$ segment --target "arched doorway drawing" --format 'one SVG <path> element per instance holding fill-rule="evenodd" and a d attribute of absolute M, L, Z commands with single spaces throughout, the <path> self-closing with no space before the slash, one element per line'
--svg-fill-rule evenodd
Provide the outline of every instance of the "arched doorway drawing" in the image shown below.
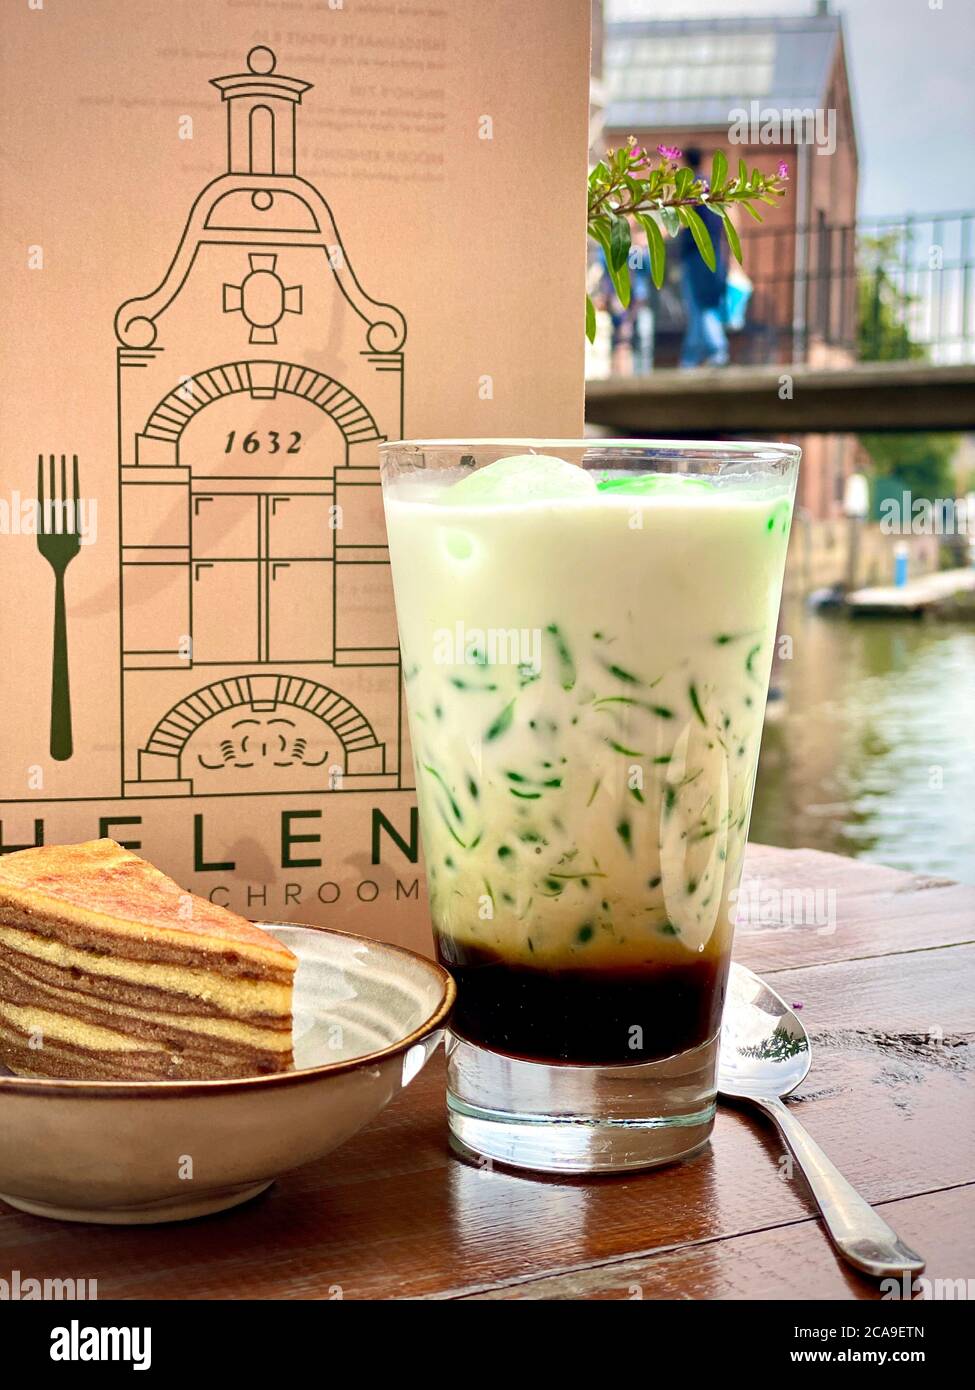
<path fill-rule="evenodd" d="M 209 684 L 182 698 L 158 720 L 138 758 L 142 782 L 178 783 L 186 794 L 234 794 L 342 790 L 349 779 L 385 773 L 385 750 L 368 719 L 346 696 L 321 683 L 307 678 L 265 673 L 229 677 Z"/>
<path fill-rule="evenodd" d="M 339 382 L 321 372 L 292 363 L 265 361 L 241 361 L 217 366 L 188 377 L 161 399 L 149 417 L 139 438 L 171 445 L 173 449 L 172 463 L 178 462 L 176 451 L 183 430 L 197 412 L 221 397 L 247 391 L 254 400 L 272 400 L 280 392 L 303 397 L 335 421 L 349 445 L 384 439 L 370 412 L 359 398 Z M 158 450 L 153 450 L 153 463 L 164 461 Z"/>

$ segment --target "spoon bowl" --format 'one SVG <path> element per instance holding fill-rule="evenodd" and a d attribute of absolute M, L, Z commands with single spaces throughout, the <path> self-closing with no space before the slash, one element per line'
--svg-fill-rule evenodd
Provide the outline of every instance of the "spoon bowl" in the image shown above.
<path fill-rule="evenodd" d="M 806 1031 L 796 1014 L 762 979 L 741 965 L 732 963 L 722 1028 L 719 1068 L 719 1091 L 726 1096 L 750 1099 L 755 1097 L 778 1098 L 791 1093 L 803 1082 L 811 1067 L 811 1052 Z"/>
<path fill-rule="evenodd" d="M 782 1098 L 795 1090 L 810 1072 L 811 1050 L 807 1032 L 795 1012 L 763 980 L 742 965 L 732 963 L 722 1028 L 718 1076 L 718 1095 L 731 1100 L 748 1102 L 772 1119 L 807 1180 L 830 1237 L 839 1254 L 857 1269 L 877 1279 L 918 1273 L 924 1269 L 925 1260 L 902 1241 L 892 1229 L 840 1173 L 799 1122 L 793 1108 L 784 1105 Z"/>

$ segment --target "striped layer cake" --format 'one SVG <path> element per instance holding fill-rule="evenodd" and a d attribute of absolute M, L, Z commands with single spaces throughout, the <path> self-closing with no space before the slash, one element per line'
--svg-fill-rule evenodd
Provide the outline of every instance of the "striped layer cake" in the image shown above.
<path fill-rule="evenodd" d="M 187 892 L 157 868 L 107 838 L 82 844 L 33 848 L 0 857 L 0 1062 L 19 1075 L 51 1078 L 140 1080 L 217 1079 L 282 1072 L 292 1065 L 291 1016 L 295 957 L 285 946 L 240 916 Z"/>

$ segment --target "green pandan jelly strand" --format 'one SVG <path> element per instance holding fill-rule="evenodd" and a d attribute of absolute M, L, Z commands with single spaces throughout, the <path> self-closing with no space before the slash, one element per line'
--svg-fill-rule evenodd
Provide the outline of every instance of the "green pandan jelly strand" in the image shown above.
<path fill-rule="evenodd" d="M 690 684 L 688 692 L 690 701 L 695 714 L 698 719 L 703 726 L 707 726 L 707 720 L 702 707 L 696 686 L 692 683 Z"/>
<path fill-rule="evenodd" d="M 558 625 L 554 623 L 550 623 L 545 630 L 552 637 L 560 666 L 562 688 L 570 691 L 576 684 L 576 668 L 568 645 Z"/>
<path fill-rule="evenodd" d="M 497 691 L 498 687 L 496 683 L 480 683 L 468 681 L 461 677 L 455 676 L 451 676 L 449 679 L 451 685 L 456 689 L 463 692 L 484 693 L 493 693 Z"/>
<path fill-rule="evenodd" d="M 489 742 L 494 741 L 500 737 L 510 728 L 513 721 L 515 700 L 511 700 L 502 710 L 485 732 L 485 740 Z"/>
<path fill-rule="evenodd" d="M 451 810 L 455 818 L 459 821 L 463 821 L 464 817 L 460 807 L 443 776 L 438 769 L 429 764 L 424 764 L 424 770 L 436 780 L 446 795 Z"/>
<path fill-rule="evenodd" d="M 614 663 L 603 663 L 608 673 L 623 683 L 636 685 L 638 686 L 644 683 L 638 676 Z"/>

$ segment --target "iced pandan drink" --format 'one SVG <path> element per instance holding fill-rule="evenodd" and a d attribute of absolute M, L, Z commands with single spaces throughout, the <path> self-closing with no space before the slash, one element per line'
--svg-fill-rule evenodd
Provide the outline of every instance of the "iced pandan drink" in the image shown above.
<path fill-rule="evenodd" d="M 794 476 L 751 461 L 735 466 L 732 444 L 729 467 L 711 476 L 631 470 L 586 459 L 586 467 L 548 455 L 501 458 L 478 470 L 427 468 L 386 480 L 385 503 L 432 919 L 439 955 L 459 983 L 453 1031 L 483 1048 L 538 1061 L 617 1065 L 671 1057 L 707 1043 L 718 1031 L 767 692 L 792 507 Z"/>

